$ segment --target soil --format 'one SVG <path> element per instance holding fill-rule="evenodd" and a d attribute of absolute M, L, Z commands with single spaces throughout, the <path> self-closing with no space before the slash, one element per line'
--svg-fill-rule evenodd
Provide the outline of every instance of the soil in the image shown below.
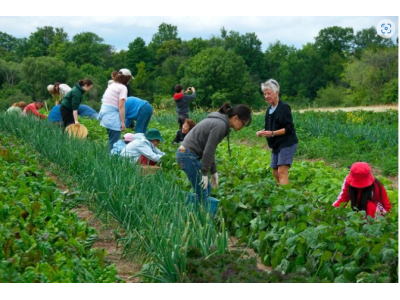
<path fill-rule="evenodd" d="M 104 224 L 85 206 L 79 206 L 71 210 L 71 212 L 75 212 L 81 220 L 86 220 L 90 226 L 95 228 L 98 233 L 98 239 L 93 246 L 95 248 L 104 249 L 107 253 L 106 259 L 110 264 L 115 264 L 118 272 L 118 276 L 128 283 L 140 282 L 138 278 L 132 276 L 140 271 L 141 265 L 122 257 L 122 247 L 117 247 L 117 242 L 114 233 L 114 226 Z M 65 192 L 71 192 L 66 185 L 60 182 L 57 176 L 46 169 L 46 175 L 54 180 L 59 190 Z"/>
<path fill-rule="evenodd" d="M 237 250 L 246 252 L 247 253 L 243 256 L 246 257 L 252 257 L 256 259 L 257 263 L 257 268 L 261 270 L 269 272 L 272 271 L 272 267 L 268 266 L 266 266 L 262 263 L 260 258 L 258 254 L 256 254 L 254 250 L 243 246 L 238 243 L 238 239 L 236 237 L 230 236 L 229 238 L 228 245 L 228 249 L 231 250 Z"/>
<path fill-rule="evenodd" d="M 389 105 L 369 106 L 349 107 L 338 108 L 332 107 L 334 108 L 313 108 L 297 110 L 298 112 L 302 113 L 308 111 L 332 112 L 339 111 L 339 110 L 347 112 L 359 110 L 369 111 L 378 112 L 382 112 L 390 110 L 398 110 L 398 105 L 396 104 L 394 105 Z"/>

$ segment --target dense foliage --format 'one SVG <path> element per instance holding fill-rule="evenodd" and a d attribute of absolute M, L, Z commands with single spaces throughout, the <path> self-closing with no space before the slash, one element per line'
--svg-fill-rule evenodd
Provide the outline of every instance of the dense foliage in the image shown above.
<path fill-rule="evenodd" d="M 172 96 L 177 82 L 196 87 L 199 96 L 195 103 L 199 106 L 218 106 L 223 101 L 251 103 L 252 108 L 258 108 L 264 103 L 259 84 L 269 78 L 276 78 L 281 86 L 282 99 L 290 101 L 293 105 L 306 107 L 310 105 L 327 106 L 337 105 L 341 106 L 398 103 L 398 45 L 377 35 L 374 27 L 355 32 L 352 28 L 330 27 L 321 30 L 313 43 L 308 43 L 300 49 L 277 41 L 269 44 L 266 50 L 262 51 L 262 44 L 255 33 L 242 34 L 222 28 L 220 34 L 207 39 L 195 38 L 186 41 L 179 38 L 177 26 L 163 23 L 159 27 L 148 46 L 140 36 L 128 44 L 127 50 L 116 51 L 112 45 L 105 44 L 102 38 L 92 32 L 81 32 L 70 39 L 64 29 L 47 26 L 38 29 L 27 38 L 16 38 L 4 32 L 0 32 L 0 109 L 4 110 L 16 101 L 26 101 L 50 98 L 45 86 L 55 82 L 65 82 L 71 86 L 81 78 L 90 77 L 94 82 L 94 89 L 85 96 L 85 101 L 90 100 L 90 105 L 98 109 L 112 70 L 129 67 L 135 77 L 132 86 L 134 94 L 153 103 L 173 105 Z"/>
<path fill-rule="evenodd" d="M 348 173 L 345 162 L 362 157 L 372 163 L 387 159 L 397 162 L 397 155 L 388 150 L 398 147 L 397 128 L 398 118 L 395 113 L 325 113 L 295 114 L 295 120 L 300 139 L 305 144 L 299 149 L 300 155 L 315 155 L 319 158 L 339 153 L 329 149 L 341 147 L 356 156 L 339 162 L 342 167 L 335 168 L 324 163 L 303 161 L 296 155 L 294 164 L 290 172 L 290 186 L 277 186 L 269 171 L 270 152 L 264 148 L 265 140 L 256 138 L 254 133 L 263 123 L 263 115 L 255 116 L 252 126 L 231 135 L 232 158 L 228 153 L 226 141 L 220 144 L 216 155 L 220 181 L 219 189 L 214 190 L 212 195 L 220 201 L 218 216 L 213 220 L 201 210 L 197 212 L 185 208 L 185 191 L 190 191 L 190 183 L 175 161 L 176 145 L 171 144 L 177 128 L 175 115 L 156 113 L 149 127 L 159 128 L 166 140 L 160 148 L 167 153 L 160 162 L 164 172 L 153 176 L 139 177 L 138 169 L 125 160 L 109 156 L 106 150 L 106 131 L 94 120 L 81 119 L 90 131 L 87 141 L 65 139 L 58 128 L 29 118 L 21 122 L 16 118 L 0 115 L 0 129 L 17 136 L 60 167 L 60 172 L 66 172 L 74 176 L 77 186 L 90 194 L 99 211 L 107 212 L 127 231 L 120 241 L 125 245 L 125 255 L 142 255 L 144 262 L 140 275 L 143 281 L 167 282 L 200 281 L 224 282 L 257 281 L 285 282 L 290 281 L 325 282 L 398 282 L 398 191 L 392 188 L 388 179 L 377 176 L 387 189 L 393 210 L 385 217 L 366 218 L 365 213 L 352 211 L 349 207 L 333 208 L 332 204 L 340 191 L 343 180 Z M 237 254 L 227 251 L 227 230 L 242 243 L 254 249 L 265 264 L 276 270 L 268 275 L 258 271 L 251 260 L 235 263 Z M 378 151 L 362 151 L 358 144 L 372 144 Z M 205 117 L 205 113 L 191 114 L 198 121 Z M 321 152 L 313 152 L 319 143 Z M 342 139 L 348 144 L 339 144 L 338 138 Z M 392 173 L 397 174 L 397 168 L 393 165 Z"/>
<path fill-rule="evenodd" d="M 45 172 L 39 168 L 36 155 L 29 152 L 27 148 L 22 146 L 15 147 L 16 140 L 0 131 L 0 267 L 0 282 L 119 282 L 115 265 L 106 265 L 106 252 L 102 249 L 90 249 L 97 239 L 97 234 L 94 228 L 89 227 L 86 221 L 80 219 L 65 206 L 66 195 L 61 193 L 57 189 L 53 179 L 46 177 Z M 14 143 L 9 142 L 14 139 Z"/>

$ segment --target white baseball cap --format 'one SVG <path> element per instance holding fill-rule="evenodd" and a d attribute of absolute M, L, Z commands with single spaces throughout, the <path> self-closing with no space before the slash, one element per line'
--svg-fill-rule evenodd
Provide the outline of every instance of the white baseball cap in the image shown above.
<path fill-rule="evenodd" d="M 131 71 L 127 69 L 122 69 L 118 71 L 120 72 L 118 73 L 122 73 L 122 75 L 128 76 L 132 76 Z"/>
<path fill-rule="evenodd" d="M 49 92 L 53 92 L 54 90 L 54 85 L 51 84 L 47 86 L 48 93 Z"/>

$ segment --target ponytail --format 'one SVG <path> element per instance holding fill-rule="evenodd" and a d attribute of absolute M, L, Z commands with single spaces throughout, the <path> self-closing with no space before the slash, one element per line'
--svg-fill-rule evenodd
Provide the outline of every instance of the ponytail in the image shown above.
<path fill-rule="evenodd" d="M 79 80 L 78 83 L 81 87 L 86 85 L 89 86 L 93 85 L 93 83 L 91 79 L 85 78 L 87 79 Z"/>
<path fill-rule="evenodd" d="M 232 116 L 229 116 L 229 112 L 233 111 L 232 110 L 232 105 L 226 102 L 220 107 L 218 112 L 222 114 L 228 114 L 229 118 L 230 117 Z"/>
<path fill-rule="evenodd" d="M 230 118 L 236 115 L 237 115 L 240 120 L 242 120 L 245 125 L 245 126 L 249 126 L 251 124 L 252 118 L 251 113 L 251 109 L 246 105 L 242 104 L 238 104 L 233 107 L 232 107 L 230 103 L 225 102 L 219 109 L 218 112 L 222 114 L 226 114 Z"/>

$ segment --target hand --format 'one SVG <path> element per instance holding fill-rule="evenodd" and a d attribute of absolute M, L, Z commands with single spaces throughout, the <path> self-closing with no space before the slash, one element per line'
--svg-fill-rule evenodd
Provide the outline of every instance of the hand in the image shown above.
<path fill-rule="evenodd" d="M 203 189 L 207 189 L 208 185 L 208 176 L 206 175 L 204 176 L 203 174 L 202 179 L 200 183 L 200 185 Z"/>
<path fill-rule="evenodd" d="M 193 87 L 191 87 L 191 90 L 194 94 L 195 92 L 195 88 Z"/>
<path fill-rule="evenodd" d="M 211 179 L 211 183 L 214 188 L 218 188 L 218 177 L 219 179 L 218 173 L 214 173 L 213 175 L 212 173 Z"/>
<path fill-rule="evenodd" d="M 125 131 L 126 127 L 125 124 L 122 124 L 121 127 L 121 131 Z"/>
<path fill-rule="evenodd" d="M 75 125 L 79 125 L 80 124 L 78 120 L 76 120 L 75 123 Z"/>

